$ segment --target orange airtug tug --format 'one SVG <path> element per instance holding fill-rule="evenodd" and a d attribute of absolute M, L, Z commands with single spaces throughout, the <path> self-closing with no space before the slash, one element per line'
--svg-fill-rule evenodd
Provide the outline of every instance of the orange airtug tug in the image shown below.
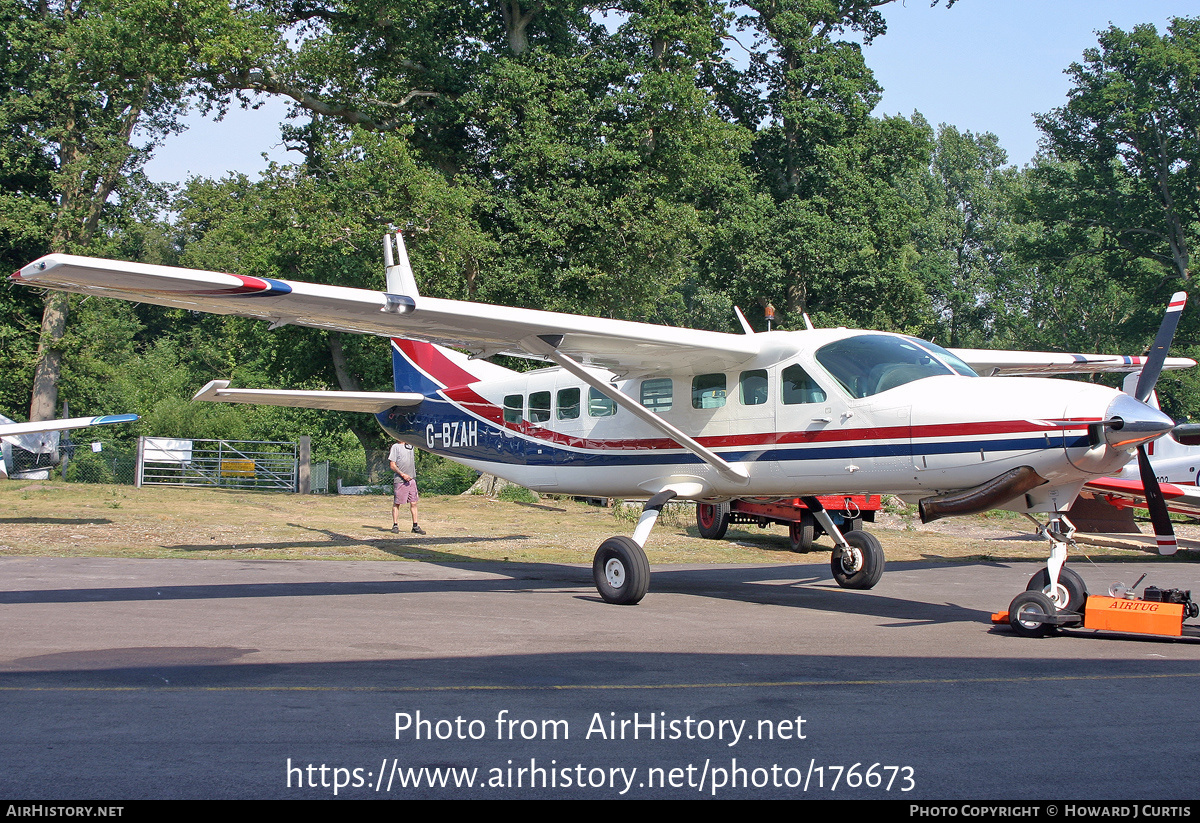
<path fill-rule="evenodd" d="M 1136 597 L 1135 590 L 1145 574 L 1131 588 L 1116 583 L 1110 590 L 1110 596 L 1085 595 L 1081 611 L 1058 611 L 1050 597 L 1041 591 L 1032 590 L 1019 593 L 1007 611 L 992 614 L 993 624 L 1010 626 L 1015 633 L 1028 637 L 1042 637 L 1061 628 L 1083 628 L 1104 631 L 1174 637 L 1200 637 L 1200 626 L 1183 625 L 1185 619 L 1200 616 L 1200 607 L 1191 600 L 1191 592 L 1177 589 L 1160 589 L 1154 586 L 1147 586 L 1141 598 Z"/>

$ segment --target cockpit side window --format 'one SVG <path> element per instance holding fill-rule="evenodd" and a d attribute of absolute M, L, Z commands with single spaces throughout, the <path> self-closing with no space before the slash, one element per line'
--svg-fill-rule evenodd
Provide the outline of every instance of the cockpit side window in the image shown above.
<path fill-rule="evenodd" d="M 830 343 L 816 350 L 816 359 L 852 398 L 861 398 L 871 396 L 926 377 L 959 373 L 970 376 L 975 373 L 940 347 L 916 339 L 874 334 L 863 334 Z M 942 361 L 944 356 L 958 365 L 953 369 Z"/>
<path fill-rule="evenodd" d="M 781 398 L 783 404 L 789 405 L 824 402 L 826 398 L 826 393 L 808 374 L 800 364 L 792 364 L 781 371 Z"/>
<path fill-rule="evenodd" d="M 972 368 L 951 352 L 933 343 L 915 338 L 908 338 L 908 339 L 932 352 L 955 372 L 963 376 L 969 376 L 974 377 L 979 375 Z"/>

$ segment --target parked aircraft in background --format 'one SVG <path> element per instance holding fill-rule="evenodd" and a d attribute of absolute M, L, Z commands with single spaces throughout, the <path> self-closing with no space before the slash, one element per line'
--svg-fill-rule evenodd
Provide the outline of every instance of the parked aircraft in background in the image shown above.
<path fill-rule="evenodd" d="M 28 423 L 16 423 L 0 414 L 0 479 L 7 477 L 12 463 L 11 448 L 15 446 L 36 454 L 47 454 L 57 450 L 59 443 L 59 435 L 61 431 L 100 425 L 134 422 L 141 418 L 135 414 L 121 414 L 90 417 L 67 418 Z"/>
<path fill-rule="evenodd" d="M 1200 445 L 1196 444 L 1200 436 L 1200 426 L 1193 424 L 1183 424 L 1157 440 L 1147 444 L 1146 454 L 1169 511 L 1190 516 L 1200 516 Z M 1147 508 L 1147 497 L 1136 458 L 1109 476 L 1089 481 L 1084 490 L 1118 508 Z M 1135 372 L 1125 379 L 1124 390 L 1131 394 L 1135 391 L 1138 376 Z M 1152 394 L 1148 400 L 1148 404 L 1158 408 L 1157 398 Z"/>
<path fill-rule="evenodd" d="M 1133 451 L 1171 431 L 1173 420 L 1145 403 L 1162 368 L 1195 366 L 1193 360 L 1165 357 L 1185 296 L 1174 296 L 1150 357 L 962 350 L 952 351 L 906 335 L 847 329 L 755 332 L 738 312 L 744 333 L 739 335 L 425 297 L 419 294 L 399 233 L 385 239 L 387 291 L 382 292 L 63 255 L 43 257 L 12 275 L 23 284 L 189 309 L 393 338 L 394 393 L 294 392 L 229 388 L 228 381 L 212 381 L 195 396 L 200 400 L 370 411 L 391 436 L 542 492 L 648 499 L 632 537 L 611 537 L 594 554 L 593 576 L 602 598 L 613 603 L 637 603 L 648 591 L 649 567 L 644 547 L 663 504 L 674 498 L 710 503 L 745 498 L 802 500 L 833 541 L 832 576 L 845 588 L 870 588 L 879 580 L 885 561 L 879 539 L 861 530 L 842 533 L 817 499 L 820 494 L 894 494 L 919 504 L 923 520 L 1000 508 L 1046 516 L 1051 552 L 1047 568 L 1030 583 L 1048 592 L 1061 609 L 1076 608 L 1076 575 L 1063 569 L 1072 529 L 1063 516 L 1085 483 L 1123 467 Z M 1100 385 L 1027 376 L 1141 369 L 1138 398 Z M 501 353 L 545 359 L 554 366 L 520 374 L 483 359 Z"/>

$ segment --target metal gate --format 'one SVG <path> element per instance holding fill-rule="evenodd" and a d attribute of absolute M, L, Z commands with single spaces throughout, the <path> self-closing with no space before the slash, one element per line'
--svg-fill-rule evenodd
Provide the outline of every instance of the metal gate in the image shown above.
<path fill-rule="evenodd" d="M 223 488 L 295 492 L 297 488 L 298 465 L 297 444 L 293 442 L 206 440 L 190 440 L 144 437 L 139 439 L 137 485 L 213 486 Z"/>

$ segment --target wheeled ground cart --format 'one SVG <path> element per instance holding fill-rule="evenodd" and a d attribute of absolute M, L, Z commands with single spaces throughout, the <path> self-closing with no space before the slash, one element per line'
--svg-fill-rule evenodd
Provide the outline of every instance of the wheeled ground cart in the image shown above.
<path fill-rule="evenodd" d="M 1032 578 L 1028 589 L 1015 597 L 1007 611 L 992 614 L 992 623 L 999 625 L 1008 625 L 1016 634 L 1027 637 L 1043 637 L 1061 628 L 1082 628 L 1103 631 L 1173 637 L 1200 637 L 1200 626 L 1186 625 L 1184 620 L 1200 616 L 1200 606 L 1191 600 L 1191 591 L 1147 586 L 1139 598 L 1134 591 L 1145 575 L 1131 588 L 1115 583 L 1108 596 L 1088 595 L 1078 575 L 1064 567 L 1060 573 L 1058 594 L 1049 591 L 1047 570 L 1042 570 Z M 1065 603 L 1065 608 L 1059 608 L 1058 602 Z"/>
<path fill-rule="evenodd" d="M 723 539 L 729 524 L 749 524 L 765 528 L 772 523 L 787 525 L 793 551 L 808 552 L 813 550 L 815 542 L 825 531 L 799 497 L 791 500 L 775 501 L 737 500 L 713 504 L 697 503 L 697 526 L 701 537 L 712 539 Z M 830 515 L 839 530 L 849 532 L 861 529 L 863 521 L 873 522 L 877 511 L 882 508 L 882 498 L 878 495 L 825 495 L 816 497 Z"/>

